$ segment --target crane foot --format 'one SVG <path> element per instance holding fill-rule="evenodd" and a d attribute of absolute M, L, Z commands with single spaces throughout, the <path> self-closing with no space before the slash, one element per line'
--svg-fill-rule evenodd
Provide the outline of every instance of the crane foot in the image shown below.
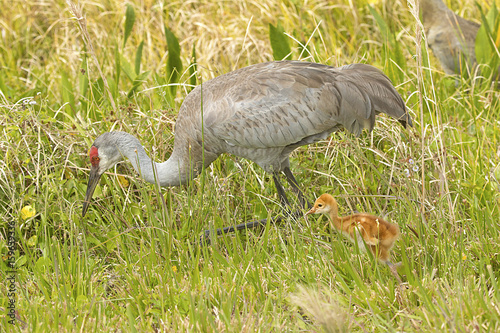
<path fill-rule="evenodd" d="M 259 226 L 266 226 L 268 219 L 260 219 L 262 220 L 257 220 L 238 224 L 238 225 L 226 227 L 221 229 L 216 229 L 213 234 L 210 230 L 205 230 L 204 234 L 200 238 L 200 246 L 207 246 L 211 244 L 211 239 L 214 234 L 217 236 L 242 230 L 251 229 L 255 228 Z M 278 216 L 270 219 L 270 224 L 278 224 L 284 220 L 284 216 Z M 303 216 L 303 212 L 299 211 L 294 212 L 289 212 L 289 216 L 296 218 Z"/>

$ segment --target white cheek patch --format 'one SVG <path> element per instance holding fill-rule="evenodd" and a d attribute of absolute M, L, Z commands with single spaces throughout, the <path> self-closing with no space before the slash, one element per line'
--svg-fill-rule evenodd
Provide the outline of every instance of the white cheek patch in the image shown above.
<path fill-rule="evenodd" d="M 323 205 L 323 207 L 318 208 L 316 212 L 316 213 L 327 214 L 330 210 L 330 206 L 328 205 Z"/>
<path fill-rule="evenodd" d="M 108 167 L 109 160 L 106 155 L 100 154 L 99 157 L 100 158 L 99 163 L 99 169 L 100 173 L 104 173 L 108 168 L 107 165 Z"/>

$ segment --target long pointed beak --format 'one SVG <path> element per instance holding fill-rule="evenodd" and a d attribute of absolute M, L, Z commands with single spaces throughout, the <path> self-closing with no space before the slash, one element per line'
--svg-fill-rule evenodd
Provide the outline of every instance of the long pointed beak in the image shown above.
<path fill-rule="evenodd" d="M 84 217 L 87 211 L 92 198 L 92 196 L 96 187 L 99 182 L 101 175 L 98 171 L 98 167 L 91 167 L 91 171 L 90 171 L 86 194 L 85 199 L 83 204 L 82 217 Z"/>

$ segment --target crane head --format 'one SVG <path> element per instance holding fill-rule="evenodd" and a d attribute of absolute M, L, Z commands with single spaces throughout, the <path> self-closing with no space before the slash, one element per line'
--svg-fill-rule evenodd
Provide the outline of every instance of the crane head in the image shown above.
<path fill-rule="evenodd" d="M 97 185 L 102 174 L 106 170 L 100 171 L 100 159 L 99 152 L 97 147 L 93 145 L 89 151 L 89 155 L 91 166 L 88 183 L 86 193 L 85 199 L 83 205 L 82 216 L 85 216 L 89 205 L 92 198 L 93 193 Z"/>
<path fill-rule="evenodd" d="M 83 205 L 82 216 L 85 216 L 87 211 L 95 189 L 103 173 L 123 159 L 121 154 L 114 144 L 110 144 L 109 139 L 110 133 L 105 133 L 96 139 L 96 140 L 89 150 L 89 157 L 91 166 L 85 199 Z"/>

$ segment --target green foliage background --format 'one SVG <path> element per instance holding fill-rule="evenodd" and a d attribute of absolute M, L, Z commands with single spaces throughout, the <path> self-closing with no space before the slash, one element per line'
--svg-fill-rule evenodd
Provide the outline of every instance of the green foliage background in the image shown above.
<path fill-rule="evenodd" d="M 59 1 L 15 1 L 2 7 L 0 19 L 0 207 L 2 270 L 0 309 L 7 311 L 7 222 L 16 222 L 17 325 L 9 325 L 9 317 L 0 312 L 1 330 L 14 331 L 287 331 L 499 331 L 499 290 L 500 152 L 499 93 L 488 80 L 447 77 L 424 46 L 422 72 L 417 72 L 416 23 L 404 1 L 243 1 L 119 2 L 81 2 L 88 34 L 84 35 L 67 3 Z M 311 201 L 325 191 L 338 197 L 342 212 L 365 211 L 381 215 L 400 225 L 402 235 L 394 249 L 393 261 L 403 263 L 399 271 L 403 284 L 399 285 L 388 270 L 329 228 L 326 218 L 290 219 L 284 224 L 215 239 L 212 246 L 200 249 L 197 244 L 202 231 L 281 214 L 271 177 L 251 162 L 225 155 L 188 186 L 160 190 L 138 178 L 128 163 L 122 164 L 102 178 L 87 217 L 80 217 L 89 168 L 87 150 L 101 132 L 120 129 L 138 136 L 155 161 L 166 160 L 173 148 L 173 130 L 178 109 L 192 86 L 240 67 L 286 57 L 338 66 L 357 62 L 370 63 L 386 72 L 404 99 L 414 120 L 414 128 L 405 130 L 392 120 L 379 116 L 375 130 L 357 137 L 339 132 L 323 142 L 297 150 L 292 157 L 292 168 Z M 448 5 L 461 15 L 481 23 L 491 5 L 480 1 L 484 16 L 472 1 L 448 1 Z M 34 207 L 35 215 L 24 220 L 20 213 L 25 206 Z M 419 77 L 423 83 L 419 100 Z"/>

